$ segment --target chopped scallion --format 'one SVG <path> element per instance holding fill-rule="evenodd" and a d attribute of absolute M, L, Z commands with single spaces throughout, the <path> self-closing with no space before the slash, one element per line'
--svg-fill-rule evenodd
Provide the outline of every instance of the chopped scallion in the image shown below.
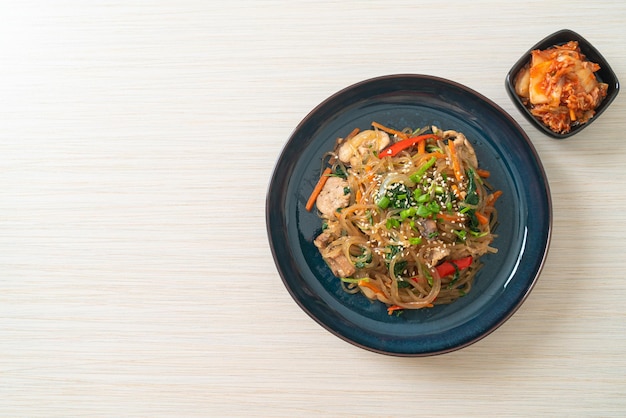
<path fill-rule="evenodd" d="M 369 278 L 354 278 L 347 277 L 339 279 L 343 282 L 348 283 L 357 283 L 360 281 L 365 281 L 365 282 L 369 281 Z"/>
<path fill-rule="evenodd" d="M 438 203 L 434 201 L 431 201 L 427 206 L 431 213 L 435 214 L 440 212 L 440 207 Z"/>
<path fill-rule="evenodd" d="M 400 222 L 398 219 L 392 218 L 388 218 L 386 222 L 386 226 L 388 230 L 389 229 L 396 228 L 400 226 Z"/>
<path fill-rule="evenodd" d="M 425 203 L 429 201 L 430 200 L 430 196 L 428 194 L 424 194 L 420 196 L 415 200 L 419 203 Z"/>
<path fill-rule="evenodd" d="M 479 238 L 485 236 L 489 234 L 489 232 L 469 231 L 472 235 L 473 236 Z"/>
<path fill-rule="evenodd" d="M 426 217 L 431 214 L 427 207 L 423 205 L 420 205 L 417 207 L 416 214 L 421 217 Z"/>
<path fill-rule="evenodd" d="M 382 209 L 386 209 L 389 205 L 391 202 L 391 200 L 386 196 L 382 196 L 377 203 L 378 207 L 379 207 Z"/>
<path fill-rule="evenodd" d="M 433 157 L 430 159 L 425 163 L 414 173 L 410 176 L 410 178 L 413 182 L 417 183 L 422 177 L 430 167 L 432 167 L 436 161 L 436 157 Z"/>
<path fill-rule="evenodd" d="M 415 215 L 417 211 L 417 208 L 415 207 L 411 207 L 411 208 L 403 210 L 400 212 L 400 216 L 402 220 L 404 220 Z"/>
<path fill-rule="evenodd" d="M 465 230 L 455 230 L 454 233 L 458 236 L 461 241 L 465 241 L 467 236 L 467 231 Z"/>
<path fill-rule="evenodd" d="M 426 277 L 428 283 L 431 287 L 433 284 L 433 278 L 430 274 L 427 269 L 424 269 L 424 273 Z"/>
<path fill-rule="evenodd" d="M 422 240 L 422 238 L 420 237 L 411 237 L 413 238 L 409 238 L 409 243 L 412 245 L 417 245 L 421 244 Z"/>

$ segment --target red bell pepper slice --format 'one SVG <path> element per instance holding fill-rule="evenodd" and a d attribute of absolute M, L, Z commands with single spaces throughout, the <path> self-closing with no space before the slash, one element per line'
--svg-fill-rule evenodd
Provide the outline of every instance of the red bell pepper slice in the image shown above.
<path fill-rule="evenodd" d="M 420 142 L 426 140 L 430 138 L 440 138 L 434 134 L 425 134 L 417 136 L 408 138 L 397 142 L 389 146 L 379 153 L 379 157 L 382 158 L 386 156 L 390 156 L 392 157 L 396 155 L 400 152 L 413 146 L 414 146 Z"/>
<path fill-rule="evenodd" d="M 462 270 L 467 268 L 471 265 L 473 260 L 472 256 L 466 256 L 468 257 L 461 258 L 456 260 L 448 261 L 442 263 L 436 267 L 436 269 L 441 279 L 442 278 L 448 276 L 455 273 L 457 269 Z"/>

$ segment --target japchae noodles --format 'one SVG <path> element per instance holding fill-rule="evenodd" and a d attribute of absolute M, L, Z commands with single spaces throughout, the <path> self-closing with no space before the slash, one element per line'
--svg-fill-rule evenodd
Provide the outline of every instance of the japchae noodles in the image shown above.
<path fill-rule="evenodd" d="M 436 127 L 425 129 L 398 131 L 373 122 L 372 128 L 361 132 L 357 128 L 345 138 L 338 139 L 336 148 L 324 157 L 325 169 L 307 204 L 307 211 L 316 205 L 322 224 L 322 231 L 314 242 L 329 267 L 348 293 L 363 293 L 367 298 L 385 303 L 389 312 L 424 308 L 452 302 L 471 290 L 473 279 L 481 265 L 480 256 L 498 251 L 490 245 L 494 239 L 493 230 L 497 222 L 497 210 L 493 205 L 502 192 L 491 190 L 488 183 L 489 172 L 480 169 L 473 147 L 462 133 L 450 130 L 444 131 Z"/>

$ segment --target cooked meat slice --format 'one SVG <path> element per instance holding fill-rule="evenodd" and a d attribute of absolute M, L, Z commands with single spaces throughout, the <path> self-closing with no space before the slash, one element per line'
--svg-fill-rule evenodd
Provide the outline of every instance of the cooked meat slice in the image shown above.
<path fill-rule="evenodd" d="M 454 142 L 458 153 L 460 153 L 462 159 L 469 162 L 472 167 L 478 167 L 478 162 L 475 151 L 469 140 L 460 132 L 455 139 Z"/>
<path fill-rule="evenodd" d="M 334 275 L 340 278 L 350 277 L 356 272 L 356 268 L 342 253 L 334 257 L 324 257 L 325 261 L 330 268 Z"/>
<path fill-rule="evenodd" d="M 366 130 L 361 132 L 352 138 L 342 143 L 338 150 L 338 154 L 339 158 L 342 162 L 354 165 L 370 150 L 382 151 L 390 142 L 389 136 L 385 131 Z"/>
<path fill-rule="evenodd" d="M 342 178 L 336 177 L 330 177 L 326 182 L 316 201 L 317 208 L 321 213 L 327 217 L 332 217 L 338 208 L 342 208 L 347 206 L 350 198 L 350 194 L 345 192 L 348 187 L 348 182 Z"/>
<path fill-rule="evenodd" d="M 445 247 L 437 246 L 432 246 L 424 251 L 424 257 L 430 266 L 436 266 L 442 260 L 446 257 L 450 255 L 450 249 Z"/>
<path fill-rule="evenodd" d="M 319 249 L 325 261 L 335 276 L 340 277 L 350 277 L 356 272 L 356 268 L 344 254 L 338 254 L 334 256 L 324 256 L 322 250 L 325 249 L 332 240 L 332 235 L 326 232 L 322 232 L 314 241 L 314 245 Z"/>
<path fill-rule="evenodd" d="M 437 225 L 435 221 L 431 219 L 424 219 L 417 222 L 418 229 L 419 229 L 421 234 L 426 238 L 432 238 L 433 234 L 437 233 L 438 229 Z"/>
<path fill-rule="evenodd" d="M 463 133 L 452 130 L 448 130 L 443 132 L 443 138 L 453 140 L 457 153 L 461 159 L 469 162 L 472 167 L 477 167 L 478 163 L 475 151 L 472 145 Z"/>
<path fill-rule="evenodd" d="M 314 245 L 320 250 L 326 248 L 330 242 L 332 237 L 332 235 L 326 232 L 322 232 L 314 241 Z"/>

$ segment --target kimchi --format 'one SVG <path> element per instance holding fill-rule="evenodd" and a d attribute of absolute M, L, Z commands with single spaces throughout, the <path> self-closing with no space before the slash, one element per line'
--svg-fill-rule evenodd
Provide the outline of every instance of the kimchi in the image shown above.
<path fill-rule="evenodd" d="M 533 115 L 538 118 L 553 131 L 557 133 L 568 133 L 574 126 L 588 122 L 595 115 L 595 110 L 607 94 L 608 85 L 598 81 L 595 74 L 600 68 L 599 64 L 587 61 L 585 55 L 581 53 L 578 42 L 571 41 L 563 45 L 556 46 L 543 50 L 532 50 L 531 55 L 531 60 L 517 75 L 515 81 L 515 89 L 517 94 Z"/>

